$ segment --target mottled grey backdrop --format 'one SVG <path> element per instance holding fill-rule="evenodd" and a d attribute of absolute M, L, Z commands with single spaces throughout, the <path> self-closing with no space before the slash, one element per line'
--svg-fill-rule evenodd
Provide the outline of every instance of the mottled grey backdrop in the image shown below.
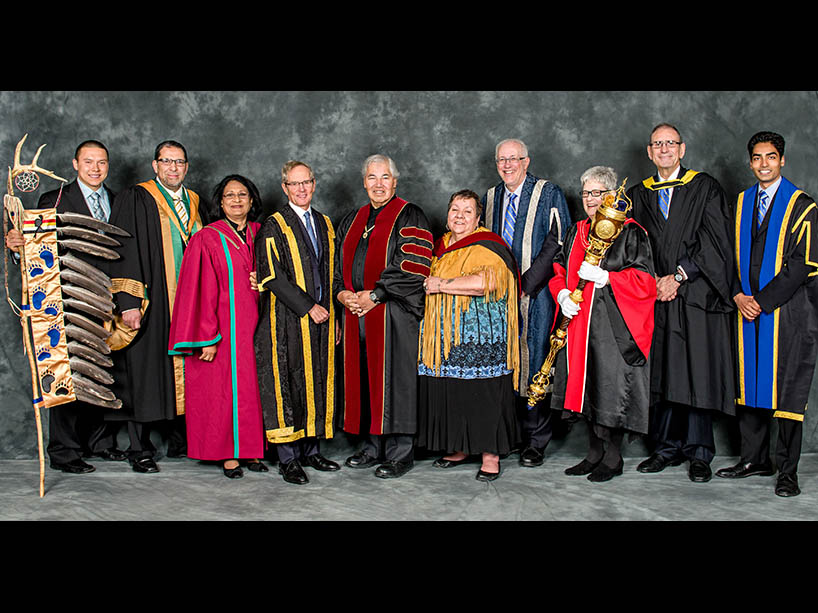
<path fill-rule="evenodd" d="M 207 198 L 218 180 L 230 172 L 247 175 L 258 185 L 267 211 L 286 202 L 280 187 L 280 167 L 289 159 L 300 159 L 312 165 L 318 178 L 314 205 L 336 219 L 366 201 L 360 174 L 361 161 L 372 153 L 383 152 L 396 159 L 400 172 L 398 195 L 422 205 L 438 233 L 443 228 L 446 202 L 453 192 L 467 187 L 481 193 L 498 180 L 493 161 L 495 142 L 508 137 L 522 138 L 530 147 L 531 171 L 562 186 L 575 219 L 580 212 L 578 177 L 588 166 L 611 165 L 632 184 L 655 170 L 644 150 L 652 126 L 664 120 L 679 126 L 688 145 L 684 165 L 713 174 L 732 197 L 752 182 L 745 145 L 752 134 L 762 129 L 780 132 L 787 140 L 785 175 L 809 193 L 818 195 L 818 97 L 815 92 L 678 91 L 570 92 L 393 91 L 385 92 L 290 91 L 286 92 L 136 91 L 8 91 L 0 92 L 0 156 L 11 166 L 16 143 L 28 132 L 21 162 L 28 163 L 39 145 L 47 142 L 39 164 L 70 180 L 76 175 L 70 163 L 77 143 L 90 138 L 102 140 L 110 150 L 111 170 L 108 183 L 115 191 L 152 176 L 151 162 L 155 146 L 163 139 L 176 139 L 186 146 L 191 164 L 186 184 Z M 9 307 L 0 308 L 0 458 L 35 458 L 36 442 L 28 367 L 22 352 L 20 326 Z M 725 419 L 717 422 L 717 454 L 737 455 L 733 424 Z M 816 419 L 808 412 L 803 451 L 818 451 Z M 24 196 L 24 205 L 33 208 L 40 192 L 57 186 L 46 178 L 37 192 Z M 11 269 L 11 298 L 19 302 L 19 273 Z"/>

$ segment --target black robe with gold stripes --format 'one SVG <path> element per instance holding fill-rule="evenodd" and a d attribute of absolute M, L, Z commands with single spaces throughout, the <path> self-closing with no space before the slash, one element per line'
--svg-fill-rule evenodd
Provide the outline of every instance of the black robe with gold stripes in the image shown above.
<path fill-rule="evenodd" d="M 332 292 L 336 245 L 335 234 L 330 218 L 311 208 L 315 231 L 321 245 L 320 258 L 316 258 L 308 235 L 303 224 L 289 205 L 284 205 L 263 223 L 255 242 L 257 274 L 260 296 L 260 314 L 254 340 L 266 439 L 273 443 L 286 443 L 309 437 L 328 439 L 334 437 L 336 349 L 336 316 Z M 329 311 L 329 319 L 319 324 L 314 322 L 307 312 L 317 303 Z M 318 298 L 316 288 L 320 286 L 322 296 Z M 318 271 L 319 281 L 317 285 L 314 270 Z"/>

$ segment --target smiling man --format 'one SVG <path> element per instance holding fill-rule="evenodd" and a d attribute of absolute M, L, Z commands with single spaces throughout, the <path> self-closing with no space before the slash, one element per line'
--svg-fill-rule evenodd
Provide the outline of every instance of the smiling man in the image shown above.
<path fill-rule="evenodd" d="M 715 452 L 712 424 L 712 411 L 734 414 L 734 392 L 735 384 L 731 322 L 735 308 L 732 290 L 734 259 L 730 246 L 731 216 L 723 190 L 715 179 L 706 173 L 686 169 L 681 164 L 686 152 L 686 146 L 678 129 L 668 124 L 661 124 L 651 131 L 646 153 L 658 172 L 628 191 L 633 204 L 632 216 L 648 233 L 654 258 L 657 295 L 654 338 L 651 350 L 651 414 L 650 433 L 655 443 L 654 453 L 636 468 L 642 473 L 655 473 L 689 460 L 688 476 L 694 482 L 707 482 L 713 477 L 710 465 Z"/>
<path fill-rule="evenodd" d="M 736 479 L 756 475 L 768 476 L 775 473 L 770 458 L 770 425 L 774 418 L 778 423 L 778 437 L 775 454 L 778 473 L 775 494 L 786 497 L 799 495 L 797 471 L 801 448 L 803 420 L 818 352 L 818 208 L 812 198 L 783 177 L 785 140 L 774 132 L 759 132 L 748 143 L 750 167 L 758 182 L 738 196 L 735 206 L 734 241 L 737 265 L 733 296 L 739 310 L 737 325 L 739 386 L 738 419 L 741 436 L 741 456 L 738 464 L 715 472 L 719 477 Z"/>
<path fill-rule="evenodd" d="M 537 258 L 550 265 L 560 248 L 567 229 L 571 222 L 564 194 L 560 187 L 550 181 L 536 177 L 528 171 L 530 160 L 528 148 L 522 140 L 509 139 L 499 142 L 495 150 L 496 169 L 502 182 L 488 190 L 482 199 L 485 226 L 502 237 L 512 250 L 521 274 L 525 274 Z M 550 330 L 553 323 L 555 306 L 549 291 L 542 291 L 533 296 L 525 295 L 520 298 L 520 310 L 522 318 L 520 348 L 521 352 L 518 387 L 517 408 L 523 439 L 523 449 L 520 455 L 520 464 L 528 468 L 543 464 L 545 449 L 552 437 L 552 414 L 548 400 L 543 400 L 529 410 L 526 393 L 532 378 L 542 366 L 548 351 Z"/>
<path fill-rule="evenodd" d="M 130 440 L 129 459 L 135 472 L 143 473 L 158 472 L 154 458 L 155 449 L 150 439 L 150 428 L 160 426 L 168 431 L 168 457 L 185 456 L 186 440 L 184 429 L 184 359 L 182 355 L 169 356 L 167 351 L 171 314 L 183 254 L 189 238 L 202 227 L 198 195 L 183 184 L 190 165 L 184 146 L 175 141 L 165 141 L 157 145 L 152 166 L 156 178 L 125 189 L 115 200 L 111 222 L 129 232 L 131 237 L 123 240 L 119 251 L 121 258 L 109 264 L 115 300 L 121 315 L 117 338 L 122 338 L 114 349 L 114 391 L 123 403 L 123 409 L 107 414 L 110 420 L 127 420 Z"/>
<path fill-rule="evenodd" d="M 425 295 L 422 282 L 428 277 L 432 254 L 433 238 L 427 218 L 420 207 L 397 196 L 398 171 L 393 159 L 378 153 L 366 159 L 362 167 L 363 185 L 370 202 L 347 215 L 338 226 L 338 253 L 333 294 L 344 307 L 344 431 L 361 437 L 360 449 L 345 461 L 350 468 L 364 469 L 379 464 L 374 475 L 381 478 L 399 478 L 413 467 L 414 448 L 413 439 L 417 429 L 417 360 L 419 325 L 423 314 Z"/>

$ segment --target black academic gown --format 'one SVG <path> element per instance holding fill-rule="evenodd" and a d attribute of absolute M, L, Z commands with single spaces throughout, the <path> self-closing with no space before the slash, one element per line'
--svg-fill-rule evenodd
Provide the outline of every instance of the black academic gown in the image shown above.
<path fill-rule="evenodd" d="M 381 303 L 359 320 L 344 309 L 344 382 L 345 394 L 344 431 L 353 434 L 414 434 L 417 429 L 417 365 L 419 328 L 425 301 L 423 282 L 428 275 L 432 256 L 433 238 L 428 220 L 420 207 L 396 197 L 378 211 L 375 221 L 383 230 L 371 230 L 367 238 L 361 237 L 356 220 L 369 222 L 370 205 L 352 211 L 342 220 L 337 229 L 338 245 L 333 296 L 344 290 L 357 291 L 373 288 L 368 282 L 374 281 L 374 291 L 380 295 Z M 359 361 L 349 356 L 358 353 L 362 337 L 369 368 L 362 368 Z M 383 259 L 374 260 L 376 249 Z M 345 264 L 351 272 L 345 280 Z M 364 280 L 367 269 L 373 278 Z M 359 388 L 360 394 L 350 391 Z M 397 209 L 400 213 L 392 220 Z"/>
<path fill-rule="evenodd" d="M 265 432 L 268 441 L 276 444 L 289 443 L 311 437 L 326 439 L 334 437 L 334 421 L 337 390 L 335 385 L 336 355 L 335 335 L 336 315 L 332 291 L 332 281 L 335 263 L 335 233 L 330 219 L 312 208 L 311 214 L 320 249 L 317 256 L 304 226 L 290 206 L 285 204 L 262 224 L 255 241 L 257 276 L 260 294 L 260 315 L 255 337 L 255 347 Z M 330 313 L 329 319 L 318 325 L 307 313 L 318 303 Z"/>
<path fill-rule="evenodd" d="M 49 437 L 48 452 L 52 462 L 65 463 L 78 457 L 82 448 L 94 453 L 116 446 L 113 434 L 103 421 L 104 408 L 79 401 L 55 406 L 49 413 Z M 37 208 L 43 209 L 56 207 L 58 213 L 68 212 L 94 216 L 76 180 L 63 186 L 61 194 L 59 189 L 43 193 L 38 202 Z M 71 252 L 77 257 L 102 270 L 106 270 L 107 261 L 102 258 L 79 252 Z M 112 208 L 116 194 L 104 185 L 109 203 Z M 94 318 L 86 313 L 79 313 L 84 316 Z"/>
<path fill-rule="evenodd" d="M 110 411 L 105 415 L 108 420 L 127 420 L 143 423 L 174 419 L 179 414 L 183 414 L 184 381 L 179 382 L 175 376 L 173 357 L 167 354 L 171 312 L 166 277 L 166 259 L 173 256 L 165 253 L 161 224 L 156 201 L 146 189 L 138 185 L 129 188 L 118 195 L 114 204 L 111 222 L 130 233 L 131 237 L 122 240 L 123 245 L 118 250 L 122 257 L 109 265 L 109 275 L 114 279 L 127 279 L 140 285 L 148 300 L 148 306 L 136 335 L 125 348 L 112 352 L 114 383 L 111 390 L 123 401 L 123 408 L 116 412 Z M 142 306 L 142 300 L 131 293 L 121 291 L 114 294 L 119 312 Z"/>
<path fill-rule="evenodd" d="M 633 203 L 632 216 L 649 234 L 657 277 L 675 274 L 677 265 L 682 265 L 690 279 L 680 285 L 675 300 L 656 303 L 654 340 L 651 351 L 651 387 L 652 405 L 661 401 L 734 414 L 736 382 L 734 366 L 733 330 L 735 306 L 731 294 L 735 264 L 730 232 L 731 212 L 723 190 L 716 180 L 707 174 L 699 172 L 688 181 L 674 187 L 668 220 L 664 219 L 658 204 L 659 192 L 649 188 L 652 178 L 635 185 L 628 194 Z M 687 170 L 681 167 L 679 177 L 685 177 Z"/>

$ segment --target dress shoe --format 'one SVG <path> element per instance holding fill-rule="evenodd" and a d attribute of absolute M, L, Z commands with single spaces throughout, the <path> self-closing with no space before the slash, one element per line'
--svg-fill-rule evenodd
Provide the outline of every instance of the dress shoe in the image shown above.
<path fill-rule="evenodd" d="M 78 458 L 65 463 L 50 462 L 50 467 L 54 469 L 73 474 L 86 474 L 95 471 L 95 467 Z"/>
<path fill-rule="evenodd" d="M 247 469 L 253 472 L 269 472 L 269 468 L 262 462 L 257 460 L 258 461 L 251 461 L 246 464 Z"/>
<path fill-rule="evenodd" d="M 528 467 L 534 467 L 542 465 L 544 461 L 544 449 L 541 449 L 533 447 L 528 447 L 521 452 L 519 462 L 521 466 Z"/>
<path fill-rule="evenodd" d="M 480 481 L 489 482 L 494 480 L 498 478 L 500 474 L 499 472 L 493 473 L 495 472 L 487 472 L 480 469 L 477 473 L 475 478 Z"/>
<path fill-rule="evenodd" d="M 471 462 L 472 460 L 471 456 L 467 456 L 460 460 L 453 460 L 445 459 L 445 457 L 441 457 L 433 462 L 433 467 L 444 469 L 453 467 Z"/>
<path fill-rule="evenodd" d="M 391 478 L 398 478 L 402 476 L 412 469 L 413 465 L 413 461 L 393 461 L 387 461 L 378 467 L 375 471 L 375 476 L 377 477 L 386 479 Z"/>
<path fill-rule="evenodd" d="M 279 472 L 283 477 L 286 482 L 299 485 L 306 484 L 310 481 L 300 464 L 297 460 L 293 460 L 285 464 L 279 466 Z"/>
<path fill-rule="evenodd" d="M 340 465 L 333 461 L 328 460 L 319 453 L 306 457 L 304 461 L 309 466 L 320 471 L 336 471 L 341 469 Z"/>
<path fill-rule="evenodd" d="M 615 468 L 612 468 L 603 463 L 598 464 L 594 470 L 588 475 L 587 479 L 592 482 L 605 482 L 610 480 L 614 477 L 622 474 L 624 463 L 621 458 Z"/>
<path fill-rule="evenodd" d="M 689 478 L 692 482 L 701 483 L 710 481 L 712 477 L 712 471 L 709 464 L 701 460 L 691 460 L 688 473 Z"/>
<path fill-rule="evenodd" d="M 232 479 L 238 479 L 243 477 L 243 472 L 240 466 L 236 466 L 231 468 L 223 467 L 223 472 L 226 477 Z"/>
<path fill-rule="evenodd" d="M 123 461 L 127 459 L 127 454 L 123 451 L 115 447 L 110 448 L 102 450 L 96 453 L 92 453 L 89 457 L 98 457 L 108 461 Z"/>
<path fill-rule="evenodd" d="M 345 464 L 352 468 L 368 468 L 378 463 L 378 460 L 361 451 L 353 455 L 346 459 Z"/>
<path fill-rule="evenodd" d="M 775 490 L 775 494 L 782 497 L 791 497 L 799 495 L 801 491 L 798 485 L 797 474 L 788 474 L 782 473 L 778 476 Z"/>
<path fill-rule="evenodd" d="M 595 468 L 599 465 L 599 462 L 595 463 L 591 462 L 584 458 L 580 463 L 572 467 L 565 469 L 564 474 L 571 476 L 580 476 L 587 475 L 593 472 Z"/>
<path fill-rule="evenodd" d="M 774 474 L 771 463 L 768 462 L 764 463 L 740 462 L 734 466 L 723 468 L 716 471 L 715 476 L 730 479 L 743 478 L 751 476 L 770 476 Z"/>
<path fill-rule="evenodd" d="M 662 471 L 669 466 L 677 466 L 682 463 L 682 459 L 675 459 L 667 458 L 658 454 L 654 454 L 637 466 L 637 471 L 643 473 L 657 473 Z"/>
<path fill-rule="evenodd" d="M 132 465 L 132 470 L 139 473 L 155 473 L 159 472 L 159 468 L 155 462 L 152 458 L 143 458 L 134 461 Z"/>

